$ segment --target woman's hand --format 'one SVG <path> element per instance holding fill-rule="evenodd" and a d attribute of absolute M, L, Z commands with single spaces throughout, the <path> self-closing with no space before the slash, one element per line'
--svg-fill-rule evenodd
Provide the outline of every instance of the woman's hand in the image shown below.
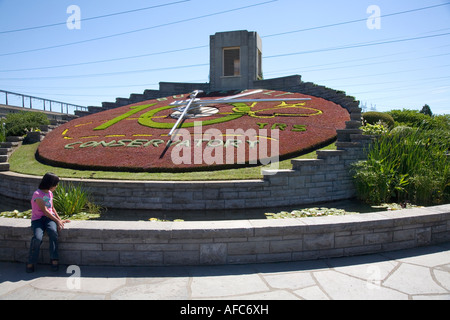
<path fill-rule="evenodd" d="M 62 220 L 58 220 L 56 221 L 58 232 L 62 230 L 63 228 L 64 230 L 64 222 Z"/>

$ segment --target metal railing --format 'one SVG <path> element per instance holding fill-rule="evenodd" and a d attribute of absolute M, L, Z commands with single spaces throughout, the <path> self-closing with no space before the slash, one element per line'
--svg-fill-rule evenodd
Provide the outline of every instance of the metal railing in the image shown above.
<path fill-rule="evenodd" d="M 74 114 L 75 111 L 79 110 L 84 111 L 88 111 L 88 107 L 53 100 L 37 97 L 12 92 L 3 90 L 0 90 L 0 103 L 3 101 L 5 105 L 10 106 L 26 108 L 36 110 L 55 112 L 65 114 Z"/>

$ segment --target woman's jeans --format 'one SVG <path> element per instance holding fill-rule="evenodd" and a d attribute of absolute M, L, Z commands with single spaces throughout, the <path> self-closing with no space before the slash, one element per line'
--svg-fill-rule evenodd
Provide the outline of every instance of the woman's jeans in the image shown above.
<path fill-rule="evenodd" d="M 45 216 L 38 220 L 32 221 L 31 225 L 34 237 L 31 240 L 28 264 L 36 264 L 39 258 L 40 248 L 43 238 L 44 232 L 47 232 L 49 239 L 49 244 L 50 260 L 58 260 L 58 237 L 57 224 L 49 218 Z"/>

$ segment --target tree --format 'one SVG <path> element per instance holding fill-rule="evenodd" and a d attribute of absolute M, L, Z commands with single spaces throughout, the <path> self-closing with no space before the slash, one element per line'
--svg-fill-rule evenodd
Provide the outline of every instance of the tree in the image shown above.
<path fill-rule="evenodd" d="M 433 116 L 431 109 L 429 106 L 430 105 L 425 104 L 420 112 L 420 113 L 430 116 L 430 117 Z"/>

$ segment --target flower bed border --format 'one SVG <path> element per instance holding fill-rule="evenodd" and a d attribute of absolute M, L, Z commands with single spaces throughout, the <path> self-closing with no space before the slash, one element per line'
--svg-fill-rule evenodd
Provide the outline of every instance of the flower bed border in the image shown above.
<path fill-rule="evenodd" d="M 297 261 L 367 254 L 418 247 L 450 241 L 450 205 L 425 208 L 344 216 L 338 216 L 276 220 L 257 220 L 202 222 L 136 222 L 74 221 L 60 235 L 61 263 L 65 264 L 107 266 L 157 266 L 180 265 L 213 265 Z M 26 262 L 31 234 L 29 220 L 0 218 L 0 261 L 17 262 Z M 48 250 L 42 249 L 41 262 L 48 263 Z"/>

